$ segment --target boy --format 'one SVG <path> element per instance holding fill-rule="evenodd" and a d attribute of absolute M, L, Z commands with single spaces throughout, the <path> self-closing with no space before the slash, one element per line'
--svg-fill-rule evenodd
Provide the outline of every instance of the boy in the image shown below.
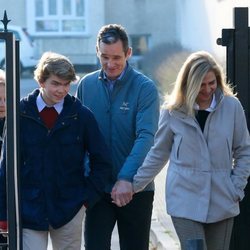
<path fill-rule="evenodd" d="M 49 233 L 52 241 L 53 249 L 81 249 L 82 222 L 86 206 L 90 207 L 97 202 L 103 191 L 111 173 L 111 168 L 108 151 L 93 114 L 74 97 L 69 95 L 70 83 L 76 79 L 74 68 L 70 61 L 64 56 L 50 52 L 45 52 L 41 58 L 34 73 L 34 77 L 40 87 L 21 100 L 20 107 L 20 173 L 21 215 L 23 230 L 23 250 L 30 249 L 43 250 L 47 249 Z M 6 216 L 5 177 L 5 161 L 3 157 L 0 172 L 0 222 L 6 221 Z M 85 177 L 84 160 L 85 153 L 89 155 L 90 163 L 89 177 Z"/>

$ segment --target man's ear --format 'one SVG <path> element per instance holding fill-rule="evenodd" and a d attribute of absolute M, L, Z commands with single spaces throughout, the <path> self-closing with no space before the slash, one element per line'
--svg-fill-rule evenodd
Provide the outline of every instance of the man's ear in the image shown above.
<path fill-rule="evenodd" d="M 129 47 L 126 54 L 126 59 L 129 59 L 132 55 L 132 47 Z"/>

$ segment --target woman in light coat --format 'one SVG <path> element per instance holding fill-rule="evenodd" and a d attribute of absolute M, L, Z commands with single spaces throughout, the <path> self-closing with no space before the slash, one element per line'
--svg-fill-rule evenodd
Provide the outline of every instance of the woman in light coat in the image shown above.
<path fill-rule="evenodd" d="M 244 112 L 241 104 L 234 94 L 230 85 L 226 83 L 222 69 L 211 55 L 204 51 L 200 51 L 190 55 L 183 65 L 178 75 L 173 91 L 162 109 L 158 132 L 155 137 L 155 142 L 134 178 L 133 185 L 135 192 L 139 192 L 156 176 L 169 160 L 166 183 L 166 197 L 167 211 L 171 216 L 173 223 L 181 244 L 182 249 L 186 249 L 188 240 L 202 239 L 204 248 L 210 250 L 220 249 L 227 250 L 229 246 L 234 217 L 239 214 L 239 202 L 244 196 L 244 191 L 250 172 L 250 140 Z"/>

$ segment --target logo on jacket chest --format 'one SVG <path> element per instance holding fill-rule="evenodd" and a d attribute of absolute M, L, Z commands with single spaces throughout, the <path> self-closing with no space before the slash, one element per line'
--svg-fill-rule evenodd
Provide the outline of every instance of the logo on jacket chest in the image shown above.
<path fill-rule="evenodd" d="M 131 109 L 129 107 L 129 102 L 123 102 L 121 106 L 120 105 L 120 110 L 126 111 Z"/>

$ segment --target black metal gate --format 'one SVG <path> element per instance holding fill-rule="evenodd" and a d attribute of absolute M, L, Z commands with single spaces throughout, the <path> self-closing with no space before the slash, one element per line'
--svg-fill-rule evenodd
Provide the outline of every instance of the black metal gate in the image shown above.
<path fill-rule="evenodd" d="M 222 29 L 222 37 L 217 40 L 217 44 L 224 46 L 226 46 L 227 52 L 227 74 L 228 80 L 234 84 L 240 100 L 244 108 L 248 125 L 248 128 L 250 128 L 250 87 L 249 83 L 250 77 L 250 29 L 248 26 L 248 8 L 234 8 L 234 29 Z M 235 218 L 233 230 L 230 247 L 230 250 L 250 250 L 250 184 L 250 180 L 248 180 L 248 184 L 245 190 L 245 197 L 240 204 L 240 215 Z"/>
<path fill-rule="evenodd" d="M 4 40 L 6 51 L 5 49 L 6 87 L 6 166 L 7 176 L 6 180 L 7 198 L 7 209 L 8 231 L 7 237 L 8 239 L 8 249 L 13 250 L 18 250 L 22 249 L 22 243 L 21 222 L 19 214 L 19 172 L 18 168 L 19 164 L 19 108 L 20 92 L 19 51 L 19 43 L 12 32 L 8 32 L 7 26 L 10 20 L 9 21 L 5 10 L 3 20 L 1 20 L 4 26 L 3 32 L 0 32 L 0 39 Z"/>

